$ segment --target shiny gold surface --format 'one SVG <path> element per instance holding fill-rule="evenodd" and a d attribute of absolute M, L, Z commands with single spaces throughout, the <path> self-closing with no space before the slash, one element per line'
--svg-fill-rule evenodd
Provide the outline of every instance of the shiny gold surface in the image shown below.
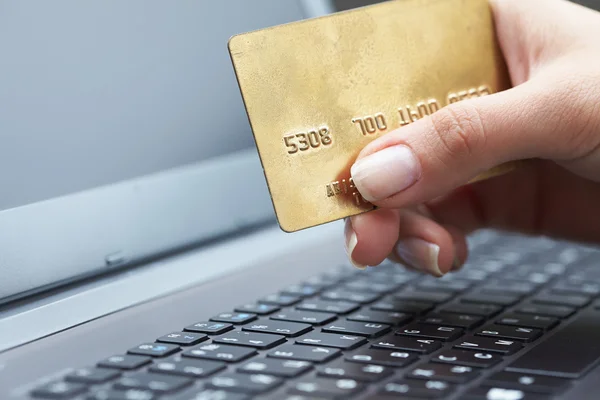
<path fill-rule="evenodd" d="M 396 0 L 358 9 L 234 36 L 229 43 L 229 50 L 257 146 L 279 223 L 284 231 L 291 232 L 371 210 L 373 206 L 362 199 L 350 182 L 350 167 L 361 149 L 375 138 L 433 112 L 449 103 L 473 96 L 480 96 L 506 89 L 510 86 L 506 68 L 496 41 L 491 12 L 487 0 Z M 504 165 L 477 178 L 483 179 L 506 171 L 510 166 Z"/>

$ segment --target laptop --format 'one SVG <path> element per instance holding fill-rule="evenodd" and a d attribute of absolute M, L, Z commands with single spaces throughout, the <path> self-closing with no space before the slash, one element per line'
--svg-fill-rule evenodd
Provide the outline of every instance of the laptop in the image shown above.
<path fill-rule="evenodd" d="M 484 230 L 470 237 L 471 255 L 464 269 L 437 280 L 388 263 L 362 271 L 350 267 L 344 251 L 342 225 L 337 222 L 290 234 L 279 230 L 226 47 L 227 40 L 234 34 L 334 12 L 368 3 L 318 0 L 231 0 L 209 1 L 109 0 L 98 2 L 63 0 L 44 2 L 0 0 L 0 138 L 0 399 L 150 400 L 309 399 L 598 399 L 600 325 L 600 249 L 577 243 Z"/>

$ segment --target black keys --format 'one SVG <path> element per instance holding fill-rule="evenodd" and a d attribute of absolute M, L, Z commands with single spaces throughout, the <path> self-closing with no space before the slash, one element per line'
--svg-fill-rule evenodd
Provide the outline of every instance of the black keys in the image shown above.
<path fill-rule="evenodd" d="M 283 345 L 267 353 L 267 357 L 291 360 L 312 362 L 319 363 L 328 361 L 340 355 L 341 354 L 340 350 L 332 348 L 317 347 L 297 345 Z"/>
<path fill-rule="evenodd" d="M 259 303 L 267 304 L 271 304 L 283 307 L 289 306 L 297 303 L 301 301 L 301 297 L 289 295 L 279 294 L 271 294 L 259 300 Z"/>
<path fill-rule="evenodd" d="M 433 309 L 433 303 L 410 301 L 392 298 L 393 297 L 389 297 L 381 300 L 369 307 L 373 310 L 378 311 L 383 311 L 398 312 L 412 314 L 423 314 Z"/>
<path fill-rule="evenodd" d="M 203 389 L 192 391 L 194 392 L 186 392 L 186 393 L 176 397 L 172 400 L 247 400 L 251 398 L 244 393 L 227 392 L 223 390 L 213 389 L 207 389 L 203 388 Z M 139 400 L 137 399 L 131 399 L 134 400 Z"/>
<path fill-rule="evenodd" d="M 504 307 L 510 306 L 516 303 L 520 298 L 519 296 L 511 295 L 490 294 L 486 293 L 469 293 L 461 297 L 460 301 L 464 303 L 489 304 Z"/>
<path fill-rule="evenodd" d="M 328 300 L 340 300 L 359 303 L 364 304 L 370 303 L 378 299 L 381 295 L 376 293 L 362 292 L 352 292 L 354 291 L 339 290 L 335 289 L 326 291 L 321 294 L 321 298 Z"/>
<path fill-rule="evenodd" d="M 396 331 L 396 335 L 411 336 L 421 338 L 438 340 L 447 341 L 451 341 L 456 339 L 462 335 L 463 331 L 461 328 L 416 323 L 412 323 Z"/>
<path fill-rule="evenodd" d="M 362 382 L 376 382 L 389 376 L 393 373 L 392 369 L 384 366 L 372 364 L 365 364 L 353 363 L 341 360 L 339 360 L 329 364 L 317 367 L 317 375 L 320 376 L 337 379 L 351 379 Z"/>
<path fill-rule="evenodd" d="M 187 332 L 175 332 L 163 336 L 157 339 L 157 342 L 176 344 L 176 345 L 185 346 L 195 345 L 204 341 L 208 339 L 208 336 L 206 334 Z"/>
<path fill-rule="evenodd" d="M 579 308 L 583 307 L 591 301 L 590 297 L 582 295 L 565 295 L 553 293 L 541 293 L 531 298 L 531 302 L 539 304 L 556 305 L 560 305 Z"/>
<path fill-rule="evenodd" d="M 490 376 L 484 383 L 484 385 L 489 386 L 495 386 L 521 390 L 528 392 L 555 394 L 562 392 L 569 387 L 570 381 L 566 379 L 543 376 L 537 376 L 522 374 L 507 372 L 500 372 Z"/>
<path fill-rule="evenodd" d="M 534 400 L 548 400 L 548 396 L 535 394 L 527 393 L 517 389 L 509 389 L 501 387 L 489 387 L 483 386 L 469 390 L 464 396 L 464 400 L 476 400 L 503 399 Z"/>
<path fill-rule="evenodd" d="M 220 336 L 213 338 L 213 343 L 228 344 L 251 347 L 259 349 L 265 349 L 273 347 L 285 342 L 286 340 L 284 336 L 278 335 L 259 333 L 240 331 L 231 331 L 233 332 L 226 333 Z"/>
<path fill-rule="evenodd" d="M 364 384 L 352 379 L 336 379 L 318 378 L 314 379 L 300 380 L 292 384 L 288 390 L 289 394 L 294 394 L 314 397 L 339 398 L 345 398 L 360 392 L 365 389 L 365 384 Z"/>
<path fill-rule="evenodd" d="M 311 362 L 303 361 L 290 360 L 271 358 L 264 358 L 262 359 L 254 359 L 247 362 L 238 368 L 237 372 L 243 373 L 271 375 L 286 378 L 292 378 L 300 375 L 313 368 Z"/>
<path fill-rule="evenodd" d="M 392 325 L 400 325 L 408 321 L 413 317 L 407 314 L 396 312 L 373 311 L 368 309 L 366 310 L 361 310 L 348 316 L 346 320 L 354 321 L 385 324 Z"/>
<path fill-rule="evenodd" d="M 241 328 L 245 331 L 277 334 L 289 337 L 299 336 L 312 330 L 312 326 L 308 324 L 270 320 L 260 320 Z"/>
<path fill-rule="evenodd" d="M 376 341 L 372 342 L 372 347 L 376 348 L 400 350 L 415 352 L 424 354 L 428 354 L 441 348 L 442 344 L 438 341 L 430 339 L 424 339 L 409 337 L 394 335 L 389 335 Z"/>
<path fill-rule="evenodd" d="M 409 378 L 425 380 L 438 380 L 453 383 L 465 383 L 477 377 L 478 373 L 472 367 L 437 363 L 428 363 L 426 364 L 422 364 L 412 369 L 407 375 Z"/>
<path fill-rule="evenodd" d="M 213 389 L 220 389 L 226 391 L 255 394 L 267 392 L 275 388 L 283 383 L 283 379 L 272 376 L 260 374 L 251 374 L 227 373 L 211 378 L 206 384 L 207 387 Z"/>
<path fill-rule="evenodd" d="M 448 364 L 470 366 L 468 367 L 486 368 L 491 367 L 502 361 L 502 357 L 498 355 L 485 352 L 475 352 L 463 350 L 445 350 L 431 358 L 431 362 L 443 363 Z"/>
<path fill-rule="evenodd" d="M 316 294 L 320 291 L 321 287 L 316 285 L 306 284 L 301 284 L 299 285 L 292 285 L 282 291 L 282 294 L 291 296 L 304 297 L 308 297 L 312 296 Z"/>
<path fill-rule="evenodd" d="M 249 303 L 251 304 L 246 304 L 235 308 L 234 311 L 241 313 L 251 313 L 259 315 L 267 315 L 279 310 L 280 307 L 273 305 L 268 304 L 254 303 Z"/>
<path fill-rule="evenodd" d="M 145 373 L 139 373 L 121 378 L 114 384 L 114 388 L 123 390 L 132 389 L 146 390 L 158 393 L 172 393 L 192 384 L 193 380 L 185 377 L 163 375 L 165 374 Z"/>
<path fill-rule="evenodd" d="M 411 301 L 424 302 L 438 304 L 443 303 L 448 301 L 454 297 L 454 293 L 450 293 L 441 291 L 433 291 L 413 290 L 409 290 L 397 294 L 393 294 L 393 297 L 397 299 Z"/>
<path fill-rule="evenodd" d="M 36 389 L 31 392 L 32 396 L 50 399 L 64 399 L 71 398 L 86 391 L 87 389 L 85 385 L 77 383 L 65 382 L 55 382 L 53 383 L 47 384 Z"/>
<path fill-rule="evenodd" d="M 146 356 L 155 357 L 164 357 L 175 353 L 180 350 L 179 346 L 169 344 L 153 343 L 145 343 L 128 350 L 129 354 Z"/>
<path fill-rule="evenodd" d="M 298 311 L 285 311 L 271 315 L 269 319 L 276 320 L 305 323 L 313 325 L 321 325 L 332 321 L 336 319 L 336 315 L 331 313 L 314 312 Z"/>
<path fill-rule="evenodd" d="M 346 314 L 354 311 L 358 309 L 359 305 L 356 303 L 344 301 L 313 300 L 306 300 L 295 307 L 299 310 L 313 311 L 326 312 L 338 314 Z"/>
<path fill-rule="evenodd" d="M 478 336 L 495 337 L 504 339 L 515 340 L 526 342 L 532 342 L 541 336 L 542 332 L 540 329 L 530 328 L 515 326 L 489 325 L 473 332 Z"/>
<path fill-rule="evenodd" d="M 106 382 L 116 378 L 122 374 L 118 371 L 113 369 L 97 368 L 81 368 L 72 372 L 65 377 L 65 381 L 71 382 L 89 384 L 98 384 Z"/>
<path fill-rule="evenodd" d="M 415 285 L 419 288 L 427 290 L 438 290 L 447 291 L 455 293 L 463 292 L 472 286 L 473 284 L 472 282 L 465 280 L 454 279 L 452 280 L 436 278 L 426 278 Z"/>
<path fill-rule="evenodd" d="M 238 346 L 221 345 L 212 343 L 210 344 L 201 345 L 183 352 L 182 356 L 209 360 L 213 360 L 229 362 L 238 362 L 257 354 L 256 350 L 252 348 L 246 348 Z"/>
<path fill-rule="evenodd" d="M 431 380 L 426 381 L 416 380 L 401 380 L 387 383 L 379 393 L 384 398 L 423 398 L 432 399 L 445 397 L 452 393 L 454 386 L 446 382 Z"/>
<path fill-rule="evenodd" d="M 454 345 L 455 348 L 463 349 L 498 353 L 506 355 L 512 354 L 522 349 L 523 345 L 517 342 L 498 338 L 490 338 L 470 335 L 463 338 Z"/>
<path fill-rule="evenodd" d="M 112 368 L 124 370 L 129 370 L 136 369 L 147 364 L 151 362 L 151 359 L 148 357 L 129 355 L 116 355 L 108 358 L 98 363 L 98 367 Z"/>
<path fill-rule="evenodd" d="M 390 330 L 390 326 L 377 323 L 369 323 L 346 321 L 335 321 L 334 323 L 325 325 L 322 329 L 323 332 L 334 333 L 345 333 L 353 335 L 363 336 L 371 338 L 380 336 Z"/>
<path fill-rule="evenodd" d="M 600 283 L 596 282 L 583 282 L 576 284 L 571 283 L 567 282 L 559 282 L 550 289 L 553 292 L 563 294 L 579 294 L 591 296 L 596 296 L 600 294 Z"/>
<path fill-rule="evenodd" d="M 554 318 L 535 315 L 513 314 L 503 314 L 496 322 L 497 324 L 514 326 L 527 327 L 545 330 L 553 328 L 554 326 L 558 324 L 558 320 Z"/>
<path fill-rule="evenodd" d="M 225 368 L 225 364 L 220 362 L 187 358 L 176 361 L 174 360 L 158 362 L 153 365 L 148 369 L 152 372 L 173 375 L 185 376 L 193 378 L 201 378 L 209 376 Z"/>
<path fill-rule="evenodd" d="M 243 312 L 241 313 L 222 313 L 214 317 L 210 318 L 210 321 L 230 323 L 233 324 L 244 324 L 252 321 L 257 318 L 256 314 Z"/>
<path fill-rule="evenodd" d="M 296 344 L 300 344 L 323 347 L 331 347 L 346 350 L 354 349 L 366 343 L 368 341 L 364 338 L 359 336 L 349 335 L 341 335 L 325 333 L 311 333 L 295 340 Z"/>
<path fill-rule="evenodd" d="M 422 323 L 438 325 L 451 326 L 458 327 L 466 329 L 470 329 L 480 324 L 484 319 L 483 317 L 473 315 L 465 314 L 437 313 L 430 313 L 418 321 Z"/>
<path fill-rule="evenodd" d="M 153 400 L 158 399 L 159 395 L 147 390 L 130 389 L 128 390 L 101 389 L 86 397 L 86 400 Z"/>
<path fill-rule="evenodd" d="M 395 291 L 402 285 L 396 282 L 381 282 L 365 280 L 358 280 L 346 283 L 344 286 L 347 290 L 358 292 L 370 292 L 382 294 L 389 293 Z"/>
<path fill-rule="evenodd" d="M 458 303 L 445 306 L 438 311 L 442 313 L 464 314 L 475 315 L 484 317 L 488 318 L 493 316 L 497 314 L 502 311 L 502 307 L 497 305 L 489 304 L 477 304 Z"/>
<path fill-rule="evenodd" d="M 418 355 L 409 352 L 392 350 L 374 349 L 362 349 L 345 356 L 345 359 L 349 362 L 362 364 L 386 366 L 399 368 L 404 367 L 412 363 L 418 359 Z"/>
<path fill-rule="evenodd" d="M 520 296 L 524 296 L 529 294 L 536 290 L 537 286 L 529 282 L 502 281 L 486 284 L 481 287 L 481 292 L 486 293 L 498 294 L 502 294 L 506 293 Z"/>
<path fill-rule="evenodd" d="M 513 372 L 551 376 L 577 379 L 593 367 L 600 358 L 600 346 L 598 346 L 598 337 L 600 337 L 600 313 L 596 311 L 587 311 L 578 315 L 569 324 L 547 339 L 531 349 L 508 366 L 507 370 Z"/>
<path fill-rule="evenodd" d="M 537 304 L 523 304 L 518 306 L 515 310 L 516 313 L 524 314 L 537 315 L 558 318 L 566 318 L 572 315 L 576 310 L 575 308 L 564 306 L 541 305 Z"/>
<path fill-rule="evenodd" d="M 206 321 L 203 321 L 187 327 L 183 330 L 188 331 L 208 334 L 211 335 L 216 335 L 221 334 L 233 329 L 233 325 L 228 323 L 222 323 Z"/>

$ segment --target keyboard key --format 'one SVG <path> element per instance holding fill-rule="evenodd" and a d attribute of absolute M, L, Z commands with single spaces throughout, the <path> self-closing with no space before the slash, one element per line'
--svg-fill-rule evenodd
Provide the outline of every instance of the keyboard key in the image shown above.
<path fill-rule="evenodd" d="M 519 342 L 497 338 L 490 338 L 470 335 L 463 338 L 454 345 L 455 348 L 478 351 L 494 352 L 506 355 L 513 354 L 523 348 L 523 345 Z"/>
<path fill-rule="evenodd" d="M 168 343 L 185 346 L 195 345 L 204 341 L 208 339 L 208 336 L 205 334 L 186 332 L 176 332 L 163 336 L 157 339 L 157 342 Z"/>
<path fill-rule="evenodd" d="M 455 303 L 443 307 L 437 312 L 441 313 L 464 314 L 475 315 L 484 317 L 489 318 L 497 314 L 502 311 L 502 307 L 496 305 L 488 304 L 477 304 Z"/>
<path fill-rule="evenodd" d="M 89 384 L 98 384 L 102 383 L 107 382 L 120 376 L 121 372 L 113 369 L 97 368 L 80 368 L 68 374 L 65 378 L 66 381 L 71 382 Z"/>
<path fill-rule="evenodd" d="M 294 341 L 298 344 L 325 347 L 332 347 L 347 350 L 354 349 L 364 344 L 368 341 L 363 337 L 350 335 L 341 335 L 325 333 L 311 333 Z"/>
<path fill-rule="evenodd" d="M 531 298 L 531 302 L 538 304 L 559 305 L 580 308 L 586 306 L 591 301 L 590 297 L 582 295 L 564 295 L 553 293 L 541 293 Z"/>
<path fill-rule="evenodd" d="M 71 398 L 79 394 L 83 393 L 88 389 L 85 385 L 77 383 L 65 382 L 53 382 L 40 387 L 36 389 L 31 392 L 32 396 L 37 397 L 49 399 L 66 399 Z"/>
<path fill-rule="evenodd" d="M 478 373 L 472 367 L 456 365 L 433 363 L 426 363 L 418 366 L 409 371 L 407 375 L 408 378 L 425 380 L 439 380 L 454 383 L 465 383 L 470 381 L 478 376 Z"/>
<path fill-rule="evenodd" d="M 233 324 L 244 324 L 252 321 L 257 318 L 256 314 L 250 313 L 222 313 L 214 317 L 210 318 L 210 321 L 230 323 Z"/>
<path fill-rule="evenodd" d="M 416 323 L 412 323 L 395 332 L 396 335 L 411 336 L 421 338 L 438 340 L 447 341 L 451 341 L 456 339 L 462 335 L 463 331 L 461 328 Z"/>
<path fill-rule="evenodd" d="M 391 326 L 377 323 L 367 323 L 347 321 L 335 321 L 334 323 L 325 325 L 322 329 L 323 332 L 334 333 L 344 333 L 372 338 L 380 336 L 389 331 Z"/>
<path fill-rule="evenodd" d="M 425 291 L 421 289 L 415 290 L 408 290 L 397 294 L 393 294 L 393 297 L 397 299 L 409 301 L 424 302 L 438 304 L 446 302 L 453 298 L 455 294 L 439 291 Z"/>
<path fill-rule="evenodd" d="M 157 362 L 148 369 L 152 372 L 173 375 L 185 376 L 193 378 L 201 378 L 209 376 L 225 368 L 226 364 L 219 362 L 205 360 L 201 360 L 186 358 L 176 361 L 172 360 L 168 361 Z"/>
<path fill-rule="evenodd" d="M 376 341 L 372 342 L 371 346 L 375 348 L 382 348 L 387 349 L 402 350 L 426 354 L 430 353 L 441 348 L 442 344 L 441 342 L 430 339 L 422 339 L 403 336 L 389 335 Z"/>
<path fill-rule="evenodd" d="M 280 307 L 273 305 L 265 304 L 261 304 L 249 303 L 251 304 L 246 304 L 235 308 L 234 311 L 241 313 L 251 313 L 259 315 L 267 315 L 279 310 L 280 310 Z"/>
<path fill-rule="evenodd" d="M 545 330 L 553 328 L 554 326 L 558 324 L 558 320 L 554 318 L 535 315 L 503 314 L 496 322 L 497 324 L 515 326 L 535 328 Z"/>
<path fill-rule="evenodd" d="M 228 373 L 211 378 L 206 384 L 207 388 L 220 389 L 226 391 L 255 394 L 258 394 L 267 392 L 275 388 L 283 383 L 283 379 L 272 376 L 260 374 L 250 374 Z"/>
<path fill-rule="evenodd" d="M 600 334 L 599 313 L 594 311 L 587 311 L 576 316 L 570 323 L 543 342 L 532 348 L 508 366 L 507 370 L 513 372 L 551 376 L 576 379 L 580 377 L 595 365 L 600 358 L 600 346 L 597 345 Z"/>
<path fill-rule="evenodd" d="M 321 287 L 316 285 L 306 284 L 302 284 L 300 285 L 292 285 L 282 291 L 282 294 L 291 296 L 304 297 L 308 297 L 312 296 L 316 294 L 320 291 Z"/>
<path fill-rule="evenodd" d="M 288 295 L 278 294 L 271 294 L 259 300 L 259 303 L 266 304 L 271 304 L 276 305 L 282 307 L 290 306 L 297 303 L 301 301 L 301 297 Z"/>
<path fill-rule="evenodd" d="M 399 368 L 404 367 L 412 363 L 418 359 L 418 355 L 403 351 L 376 349 L 362 349 L 345 356 L 345 359 L 349 362 L 363 364 L 372 364 Z"/>
<path fill-rule="evenodd" d="M 193 380 L 185 377 L 171 376 L 162 374 L 148 373 L 140 373 L 120 378 L 114 385 L 115 388 L 123 390 L 134 389 L 145 390 L 161 394 L 164 393 L 171 393 L 182 389 L 192 384 Z"/>
<path fill-rule="evenodd" d="M 136 369 L 147 364 L 151 362 L 151 358 L 147 357 L 128 355 L 116 355 L 108 358 L 104 360 L 99 362 L 98 365 L 100 367 L 112 368 L 124 370 L 129 370 Z"/>
<path fill-rule="evenodd" d="M 559 282 L 550 289 L 553 293 L 572 295 L 581 295 L 592 296 L 594 297 L 600 295 L 600 283 L 594 282 L 585 282 L 578 284 L 574 284 L 567 282 Z"/>
<path fill-rule="evenodd" d="M 259 333 L 240 331 L 233 331 L 213 338 L 213 343 L 227 344 L 257 348 L 258 349 L 267 349 L 278 345 L 285 342 L 286 340 L 284 336 L 278 335 Z"/>
<path fill-rule="evenodd" d="M 482 323 L 484 319 L 483 317 L 465 314 L 436 313 L 430 313 L 418 321 L 421 323 L 437 325 L 442 325 L 449 326 L 458 327 L 466 329 L 470 329 Z"/>
<path fill-rule="evenodd" d="M 353 321 L 385 324 L 392 325 L 400 325 L 405 323 L 412 319 L 412 316 L 404 313 L 393 312 L 389 312 L 366 310 L 361 310 L 348 316 L 347 320 Z"/>
<path fill-rule="evenodd" d="M 519 296 L 524 296 L 530 294 L 538 287 L 530 282 L 501 281 L 500 281 L 496 281 L 498 282 L 488 283 L 481 287 L 481 293 L 502 294 L 507 294 Z"/>
<path fill-rule="evenodd" d="M 292 378 L 300 375 L 312 369 L 312 363 L 305 361 L 288 360 L 272 358 L 264 358 L 262 359 L 254 359 L 249 361 L 237 369 L 237 372 L 244 373 L 259 374 L 257 373 L 287 378 Z"/>
<path fill-rule="evenodd" d="M 470 288 L 473 284 L 473 282 L 465 280 L 458 280 L 460 279 L 451 280 L 436 278 L 426 278 L 415 285 L 419 288 L 427 290 L 437 290 L 448 291 L 454 293 L 459 293 L 464 291 Z"/>
<path fill-rule="evenodd" d="M 389 382 L 378 392 L 382 396 L 382 400 L 396 398 L 421 398 L 432 399 L 445 397 L 452 393 L 454 387 L 450 384 L 442 381 L 429 380 L 425 381 L 415 380 L 399 380 L 397 381 Z"/>
<path fill-rule="evenodd" d="M 473 332 L 478 336 L 495 337 L 504 339 L 517 340 L 525 342 L 532 342 L 541 336 L 542 331 L 538 329 L 513 326 L 489 325 Z"/>
<path fill-rule="evenodd" d="M 570 386 L 570 381 L 566 379 L 543 376 L 537 376 L 522 374 L 507 372 L 499 372 L 491 376 L 483 382 L 485 386 L 496 386 L 521 390 L 525 392 L 529 392 L 553 394 L 557 394 L 562 392 Z"/>
<path fill-rule="evenodd" d="M 364 304 L 370 303 L 378 299 L 381 295 L 377 293 L 361 292 L 354 292 L 342 290 L 337 290 L 335 289 L 326 291 L 321 294 L 321 298 L 328 300 L 333 300 L 337 301 L 340 300 L 359 303 Z"/>
<path fill-rule="evenodd" d="M 270 320 L 260 320 L 242 327 L 243 331 L 266 333 L 281 335 L 288 337 L 298 336 L 312 330 L 312 326 L 308 324 L 289 322 Z"/>
<path fill-rule="evenodd" d="M 356 303 L 341 301 L 315 300 L 306 300 L 295 307 L 299 310 L 313 311 L 328 312 L 338 314 L 346 314 L 354 311 L 358 309 L 359 305 Z"/>
<path fill-rule="evenodd" d="M 211 343 L 199 346 L 188 350 L 182 353 L 182 356 L 210 360 L 215 360 L 229 362 L 236 362 L 244 360 L 258 353 L 255 349 L 240 347 L 242 346 L 235 346 L 223 345 Z"/>
<path fill-rule="evenodd" d="M 86 400 L 153 400 L 158 399 L 160 396 L 150 391 L 134 389 L 124 390 L 102 389 L 86 397 Z"/>
<path fill-rule="evenodd" d="M 359 280 L 346 283 L 343 287 L 348 290 L 359 292 L 370 292 L 374 293 L 383 294 L 389 293 L 395 291 L 403 285 L 401 283 L 391 282 L 377 282 L 366 280 Z"/>
<path fill-rule="evenodd" d="M 164 357 L 175 353 L 180 350 L 179 346 L 169 344 L 151 343 L 145 343 L 129 350 L 128 349 L 128 354 L 156 357 Z"/>
<path fill-rule="evenodd" d="M 339 360 L 329 364 L 317 367 L 317 375 L 320 376 L 337 379 L 351 379 L 362 382 L 377 382 L 389 376 L 393 373 L 393 370 L 384 366 L 372 364 L 360 364 Z"/>
<path fill-rule="evenodd" d="M 340 355 L 341 354 L 340 350 L 332 348 L 317 347 L 298 345 L 283 345 L 267 353 L 267 357 L 292 360 L 314 362 L 319 363 L 328 361 Z"/>
<path fill-rule="evenodd" d="M 321 325 L 332 321 L 338 317 L 334 314 L 330 313 L 315 312 L 297 311 L 284 311 L 270 316 L 270 319 L 275 320 L 279 320 L 284 321 L 305 323 L 313 325 Z"/>
<path fill-rule="evenodd" d="M 248 400 L 251 398 L 245 394 L 232 392 L 227 392 L 222 390 L 208 389 L 202 389 L 191 392 L 186 392 L 186 393 L 176 397 L 172 400 Z"/>
<path fill-rule="evenodd" d="M 481 400 L 498 399 L 502 400 L 506 399 L 511 400 L 515 399 L 520 400 L 549 400 L 547 396 L 542 395 L 527 393 L 520 390 L 500 387 L 480 387 L 469 390 L 464 396 L 464 400 Z"/>
<path fill-rule="evenodd" d="M 470 366 L 468 367 L 486 368 L 491 367 L 502 361 L 502 357 L 498 355 L 485 352 L 474 352 L 463 350 L 445 350 L 431 358 L 431 362 L 443 363 L 448 364 Z"/>
<path fill-rule="evenodd" d="M 564 306 L 538 305 L 540 304 L 523 304 L 518 306 L 515 310 L 516 313 L 523 314 L 537 315 L 558 318 L 566 318 L 572 315 L 576 310 L 575 308 Z"/>
<path fill-rule="evenodd" d="M 399 312 L 403 313 L 412 314 L 423 314 L 433 309 L 434 305 L 432 303 L 428 303 L 409 301 L 399 299 L 395 299 L 390 297 L 377 302 L 370 307 L 372 310 L 379 311 Z"/>
<path fill-rule="evenodd" d="M 308 395 L 312 397 L 343 398 L 353 395 L 365 389 L 365 385 L 353 379 L 335 379 L 317 378 L 318 379 L 301 380 L 292 384 L 288 390 L 289 394 Z"/>
<path fill-rule="evenodd" d="M 519 296 L 509 295 L 490 294 L 484 293 L 472 293 L 461 296 L 460 302 L 466 303 L 489 304 L 505 307 L 510 306 L 516 303 L 520 298 Z"/>
<path fill-rule="evenodd" d="M 221 334 L 233 329 L 233 325 L 228 323 L 219 323 L 215 322 L 203 321 L 204 322 L 199 322 L 193 325 L 187 326 L 189 327 L 184 328 L 185 331 L 189 331 L 208 334 L 211 335 L 216 335 Z"/>

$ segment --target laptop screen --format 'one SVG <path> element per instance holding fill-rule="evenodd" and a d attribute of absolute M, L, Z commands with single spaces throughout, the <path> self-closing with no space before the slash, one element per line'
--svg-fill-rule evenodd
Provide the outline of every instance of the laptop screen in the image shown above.
<path fill-rule="evenodd" d="M 82 2 L 78 0 L 54 0 L 50 2 L 0 0 L 0 144 L 0 211 L 197 162 L 254 146 L 253 140 L 226 46 L 230 35 L 300 19 L 303 15 L 299 2 L 229 0 L 225 1 L 178 1 L 146 0 Z"/>

